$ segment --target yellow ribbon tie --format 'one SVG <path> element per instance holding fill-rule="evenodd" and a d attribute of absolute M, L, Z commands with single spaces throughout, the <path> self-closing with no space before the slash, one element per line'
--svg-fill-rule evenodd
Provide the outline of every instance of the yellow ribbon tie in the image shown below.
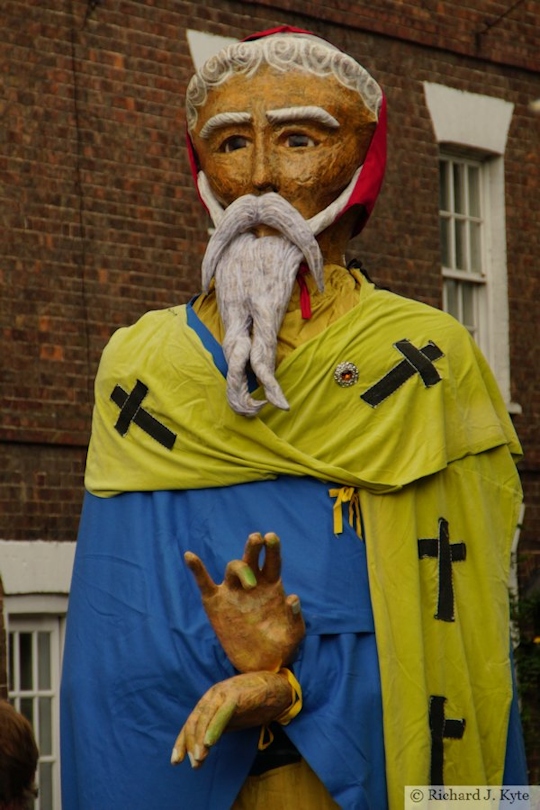
<path fill-rule="evenodd" d="M 359 497 L 357 491 L 354 487 L 340 487 L 342 488 L 329 490 L 329 495 L 336 499 L 333 508 L 333 517 L 334 533 L 337 535 L 343 533 L 343 525 L 342 504 L 349 503 L 349 525 L 354 528 L 358 537 L 362 539 L 360 507 Z"/>
<path fill-rule="evenodd" d="M 302 690 L 298 681 L 289 669 L 283 668 L 278 671 L 285 675 L 291 687 L 292 693 L 292 704 L 279 716 L 275 720 L 282 725 L 287 725 L 298 715 L 302 708 L 303 702 Z M 265 725 L 261 729 L 258 744 L 258 750 L 264 750 L 273 742 L 274 736 L 269 727 Z"/>

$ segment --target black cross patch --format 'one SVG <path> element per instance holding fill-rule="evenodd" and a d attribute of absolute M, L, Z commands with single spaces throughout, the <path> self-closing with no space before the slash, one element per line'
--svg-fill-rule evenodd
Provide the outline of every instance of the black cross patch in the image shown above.
<path fill-rule="evenodd" d="M 432 695 L 429 704 L 429 721 L 431 736 L 430 784 L 434 786 L 444 786 L 443 775 L 444 743 L 444 739 L 462 739 L 465 729 L 465 719 L 445 719 L 444 710 L 445 697 Z"/>
<path fill-rule="evenodd" d="M 177 435 L 156 419 L 147 411 L 140 406 L 149 389 L 143 382 L 138 379 L 135 386 L 129 394 L 117 384 L 113 390 L 110 399 L 122 409 L 114 426 L 121 436 L 126 435 L 132 422 L 136 424 L 145 432 L 169 450 L 173 448 Z"/>
<path fill-rule="evenodd" d="M 447 519 L 439 518 L 439 538 L 418 539 L 418 550 L 420 560 L 427 557 L 438 558 L 438 572 L 439 578 L 437 611 L 434 618 L 444 621 L 451 622 L 455 621 L 454 612 L 454 597 L 452 577 L 452 563 L 466 560 L 466 546 L 463 542 L 450 544 L 449 535 L 449 525 Z"/>
<path fill-rule="evenodd" d="M 396 349 L 403 355 L 404 359 L 393 368 L 387 374 L 359 397 L 372 407 L 376 407 L 388 397 L 402 386 L 406 381 L 418 372 L 426 388 L 431 387 L 441 381 L 441 377 L 432 362 L 444 356 L 442 351 L 431 341 L 421 349 L 416 348 L 409 340 L 403 339 L 393 344 Z"/>

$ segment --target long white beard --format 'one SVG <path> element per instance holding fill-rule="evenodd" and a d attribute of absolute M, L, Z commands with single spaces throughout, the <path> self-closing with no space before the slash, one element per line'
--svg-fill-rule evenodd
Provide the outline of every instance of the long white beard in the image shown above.
<path fill-rule="evenodd" d="M 228 364 L 227 397 L 232 408 L 241 415 L 254 416 L 267 401 L 286 411 L 289 405 L 275 377 L 277 338 L 300 264 L 305 258 L 319 287 L 323 288 L 323 259 L 314 235 L 299 212 L 278 194 L 269 193 L 259 197 L 250 195 L 239 198 L 226 209 L 209 242 L 202 266 L 203 286 L 206 290 L 214 274 L 218 308 L 225 328 L 223 350 Z M 249 395 L 247 377 L 249 365 L 264 388 L 267 400 L 256 400 Z M 278 231 L 278 235 L 256 237 L 252 230 L 258 225 L 267 225 Z"/>

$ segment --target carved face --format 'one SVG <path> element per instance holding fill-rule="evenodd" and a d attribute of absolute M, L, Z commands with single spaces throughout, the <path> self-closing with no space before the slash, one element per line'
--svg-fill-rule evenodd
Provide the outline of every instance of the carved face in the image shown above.
<path fill-rule="evenodd" d="M 198 111 L 198 121 L 191 136 L 203 170 L 217 199 L 225 206 L 244 194 L 260 194 L 272 191 L 279 193 L 306 218 L 310 218 L 328 206 L 348 184 L 357 168 L 362 164 L 375 126 L 373 116 L 362 103 L 358 93 L 345 87 L 333 77 L 321 77 L 295 70 L 282 74 L 265 65 L 251 78 L 239 74 L 209 92 L 206 102 Z M 225 116 L 236 113 L 234 123 Z"/>

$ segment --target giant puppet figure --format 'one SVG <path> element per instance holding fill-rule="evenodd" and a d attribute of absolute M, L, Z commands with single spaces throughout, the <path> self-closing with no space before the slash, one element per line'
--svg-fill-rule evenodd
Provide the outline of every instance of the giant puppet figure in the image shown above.
<path fill-rule="evenodd" d="M 440 311 L 377 289 L 356 266 L 345 268 L 346 242 L 365 225 L 381 186 L 385 159 L 385 101 L 380 87 L 360 65 L 322 39 L 294 29 L 278 29 L 229 47 L 202 67 L 188 87 L 187 110 L 190 155 L 199 192 L 216 225 L 202 265 L 203 294 L 187 305 L 150 313 L 113 336 L 100 363 L 82 519 L 69 610 L 62 694 L 63 810 L 209 810 L 279 808 L 401 810 L 404 785 L 521 784 L 525 775 L 509 654 L 507 582 L 510 544 L 521 502 L 513 457 L 521 451 L 490 371 L 464 328 Z"/>

